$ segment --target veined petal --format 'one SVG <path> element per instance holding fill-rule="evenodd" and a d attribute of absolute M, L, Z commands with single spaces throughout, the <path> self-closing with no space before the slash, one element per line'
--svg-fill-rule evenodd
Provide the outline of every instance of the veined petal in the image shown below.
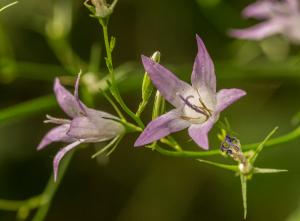
<path fill-rule="evenodd" d="M 107 119 L 102 118 L 96 119 L 94 121 L 87 117 L 77 117 L 72 120 L 69 131 L 67 133 L 68 135 L 77 139 L 83 139 L 87 142 L 98 142 L 107 140 L 111 139 L 116 136 L 119 135 L 124 131 L 124 126 L 119 123 L 113 120 Z"/>
<path fill-rule="evenodd" d="M 149 123 L 140 136 L 139 136 L 134 145 L 135 147 L 140 146 L 142 146 L 151 143 L 172 133 L 175 132 L 182 130 L 188 127 L 190 124 L 189 122 L 184 120 L 180 118 L 180 111 L 176 109 L 173 109 L 167 113 L 163 115 L 162 115 Z"/>
<path fill-rule="evenodd" d="M 261 23 L 252 27 L 244 29 L 234 29 L 229 32 L 230 35 L 237 38 L 243 39 L 247 39 L 260 40 L 264 38 L 268 37 L 275 34 L 281 33 L 282 29 L 284 24 L 282 20 L 277 19 L 273 19 L 273 20 Z"/>
<path fill-rule="evenodd" d="M 206 150 L 208 150 L 209 149 L 208 134 L 215 122 L 215 118 L 211 117 L 209 120 L 202 124 L 194 124 L 189 127 L 188 132 L 190 137 L 194 140 L 197 145 Z"/>
<path fill-rule="evenodd" d="M 182 101 L 180 99 L 177 95 L 178 94 L 185 94 L 185 92 L 191 89 L 191 86 L 185 82 L 179 79 L 172 73 L 161 65 L 155 62 L 151 59 L 147 57 L 142 55 L 142 61 L 145 69 L 153 83 L 160 92 L 165 99 L 175 107 L 179 107 L 182 105 Z"/>
<path fill-rule="evenodd" d="M 62 86 L 58 78 L 55 79 L 54 87 L 54 91 L 56 95 L 57 100 L 60 106 L 66 114 L 73 118 L 74 117 L 82 115 L 82 111 L 75 98 L 71 93 Z M 83 103 L 82 106 L 84 106 Z"/>
<path fill-rule="evenodd" d="M 42 149 L 51 143 L 54 142 L 62 141 L 63 142 L 73 142 L 74 140 L 75 139 L 67 135 L 67 131 L 69 130 L 70 126 L 69 124 L 63 124 L 52 129 L 44 136 L 37 148 L 37 150 L 41 150 Z"/>
<path fill-rule="evenodd" d="M 208 90 L 214 93 L 216 92 L 216 79 L 215 74 L 214 65 L 201 38 L 197 35 L 196 36 L 198 48 L 198 52 L 194 62 L 193 70 L 192 74 L 191 79 L 192 84 L 195 89 L 201 89 Z"/>
<path fill-rule="evenodd" d="M 230 105 L 242 97 L 246 95 L 246 92 L 240 89 L 236 89 L 234 88 L 232 89 L 224 89 L 220 90 L 217 94 L 217 104 L 216 108 L 215 113 L 219 113 L 221 112 Z"/>
<path fill-rule="evenodd" d="M 83 140 L 78 140 L 74 142 L 61 149 L 56 155 L 53 161 L 54 177 L 54 181 L 56 182 L 58 175 L 59 164 L 60 162 L 67 152 L 68 152 L 83 142 L 85 141 Z"/>

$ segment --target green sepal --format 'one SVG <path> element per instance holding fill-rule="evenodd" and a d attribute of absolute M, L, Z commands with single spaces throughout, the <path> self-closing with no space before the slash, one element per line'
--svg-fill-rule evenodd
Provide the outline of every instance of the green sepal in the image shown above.
<path fill-rule="evenodd" d="M 236 165 L 231 165 L 218 163 L 211 161 L 201 159 L 197 159 L 197 161 L 208 164 L 224 169 L 236 172 L 239 172 L 238 166 Z"/>
<path fill-rule="evenodd" d="M 240 174 L 241 186 L 242 198 L 243 202 L 244 214 L 244 219 L 246 219 L 247 215 L 247 181 L 248 177 L 242 174 Z"/>
<path fill-rule="evenodd" d="M 288 172 L 288 170 L 284 169 L 278 169 L 266 168 L 262 168 L 254 167 L 253 169 L 253 173 L 257 174 L 261 174 L 274 173 Z"/>
<path fill-rule="evenodd" d="M 262 150 L 265 144 L 277 130 L 278 128 L 279 127 L 275 127 L 265 138 L 258 146 L 255 152 L 254 153 L 249 159 L 250 164 L 252 164 L 253 165 L 256 160 L 257 157 Z"/>

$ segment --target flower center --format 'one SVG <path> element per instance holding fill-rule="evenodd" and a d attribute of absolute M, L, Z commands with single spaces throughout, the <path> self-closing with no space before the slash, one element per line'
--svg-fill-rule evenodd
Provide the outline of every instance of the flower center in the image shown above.
<path fill-rule="evenodd" d="M 198 91 L 194 91 L 187 96 L 184 96 L 180 94 L 178 95 L 179 97 L 183 102 L 184 103 L 182 119 L 184 119 L 190 121 L 191 123 L 200 124 L 208 120 L 212 115 L 212 110 L 209 109 L 205 104 L 201 98 L 200 93 L 199 95 Z"/>

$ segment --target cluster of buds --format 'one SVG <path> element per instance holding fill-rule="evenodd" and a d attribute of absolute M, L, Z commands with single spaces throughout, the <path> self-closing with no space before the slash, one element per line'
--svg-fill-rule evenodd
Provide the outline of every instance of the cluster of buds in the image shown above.
<path fill-rule="evenodd" d="M 84 3 L 84 4 L 91 12 L 93 17 L 100 18 L 105 18 L 109 16 L 113 12 L 114 8 L 117 3 L 118 0 L 115 0 L 110 4 L 107 3 L 106 0 L 86 0 Z M 90 1 L 91 3 L 91 5 L 87 3 Z"/>

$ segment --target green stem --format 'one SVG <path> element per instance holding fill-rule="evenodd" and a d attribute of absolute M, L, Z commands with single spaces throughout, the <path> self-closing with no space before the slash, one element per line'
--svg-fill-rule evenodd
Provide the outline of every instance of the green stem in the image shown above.
<path fill-rule="evenodd" d="M 18 211 L 25 203 L 25 201 L 20 200 L 16 201 L 12 200 L 2 200 L 1 198 L 0 203 L 0 208 L 1 210 L 14 211 Z"/>
<path fill-rule="evenodd" d="M 102 27 L 105 46 L 107 58 L 106 56 L 106 62 L 109 73 L 111 77 L 111 90 L 112 94 L 115 98 L 123 110 L 140 126 L 138 127 L 144 128 L 144 125 L 139 116 L 138 116 L 128 108 L 128 107 L 125 103 L 120 94 L 117 86 L 116 85 L 114 71 L 112 59 L 112 51 L 111 51 L 109 39 L 108 34 L 108 26 L 107 28 L 108 19 L 104 21 L 103 19 L 99 19 L 99 22 Z"/>
<path fill-rule="evenodd" d="M 55 107 L 56 103 L 54 96 L 50 95 L 46 95 L 46 96 L 41 97 L 28 101 L 5 108 L 0 110 L 0 122 L 1 124 L 13 119 L 20 118 L 25 116 L 28 117 L 28 115 L 36 114 L 37 112 L 41 112 L 48 109 Z"/>
<path fill-rule="evenodd" d="M 175 157 L 200 158 L 198 157 L 208 156 L 219 155 L 220 151 L 217 149 L 218 150 L 202 151 L 173 151 L 162 148 L 156 144 L 155 148 L 158 152 L 164 155 Z M 300 126 L 295 129 L 289 133 L 278 137 L 276 138 L 271 139 L 265 143 L 265 147 L 269 147 L 284 143 L 297 138 L 300 137 Z M 254 144 L 249 144 L 243 145 L 243 150 L 251 150 L 257 148 L 257 146 L 261 143 L 252 143 Z"/>
<path fill-rule="evenodd" d="M 70 164 L 74 151 L 72 151 L 65 157 L 61 164 L 60 169 L 60 175 L 57 181 L 55 183 L 53 173 L 51 176 L 48 181 L 48 183 L 43 193 L 42 198 L 42 205 L 40 206 L 32 220 L 33 221 L 42 221 L 45 219 L 49 209 L 51 205 L 51 203 L 58 188 Z"/>

